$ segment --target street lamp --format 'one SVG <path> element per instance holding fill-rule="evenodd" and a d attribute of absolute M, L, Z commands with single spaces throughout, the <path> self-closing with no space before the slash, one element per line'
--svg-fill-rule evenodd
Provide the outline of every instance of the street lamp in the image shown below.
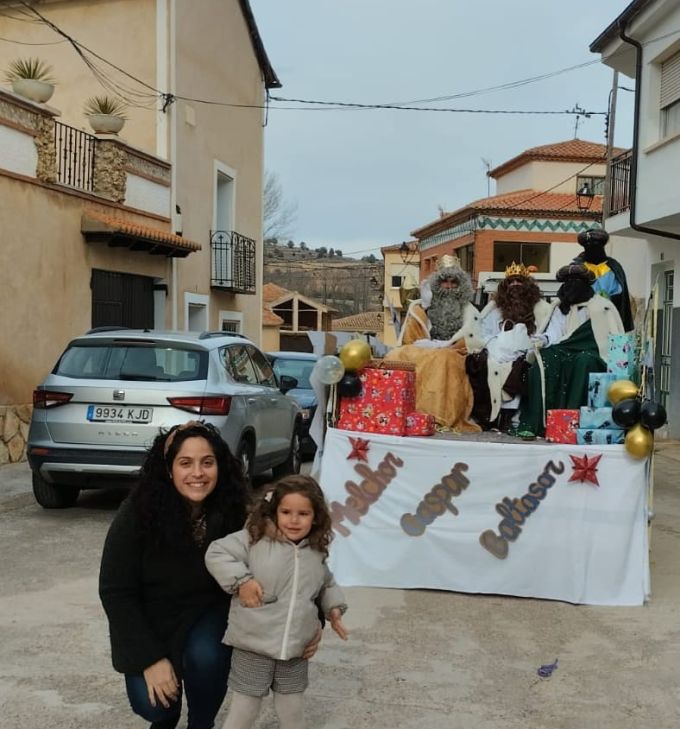
<path fill-rule="evenodd" d="M 406 264 L 410 263 L 414 256 L 416 252 L 415 245 L 402 242 L 399 249 L 400 256 L 403 263 Z"/>
<path fill-rule="evenodd" d="M 590 186 L 585 182 L 582 187 L 577 192 L 577 206 L 580 212 L 587 212 L 591 207 L 594 197 L 594 193 L 590 190 Z"/>

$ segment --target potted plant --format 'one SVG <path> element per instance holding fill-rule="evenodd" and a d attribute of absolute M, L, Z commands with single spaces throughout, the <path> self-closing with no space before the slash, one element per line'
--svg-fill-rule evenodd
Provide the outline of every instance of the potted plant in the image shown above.
<path fill-rule="evenodd" d="M 11 62 L 5 74 L 5 79 L 10 82 L 15 93 L 31 100 L 41 103 L 47 102 L 51 97 L 54 91 L 54 81 L 51 75 L 52 67 L 37 58 L 18 58 Z"/>
<path fill-rule="evenodd" d="M 122 128 L 126 120 L 125 112 L 126 108 L 125 104 L 115 98 L 108 96 L 95 96 L 87 99 L 84 105 L 84 112 L 87 117 L 93 129 L 96 133 L 100 133 L 117 134 Z"/>

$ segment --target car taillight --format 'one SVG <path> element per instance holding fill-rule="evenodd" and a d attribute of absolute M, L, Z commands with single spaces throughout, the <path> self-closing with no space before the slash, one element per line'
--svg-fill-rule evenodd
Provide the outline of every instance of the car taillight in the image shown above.
<path fill-rule="evenodd" d="M 168 398 L 168 400 L 173 407 L 200 415 L 226 415 L 230 412 L 231 400 L 231 396 L 225 396 L 221 397 L 176 397 Z"/>
<path fill-rule="evenodd" d="M 46 390 L 40 390 L 38 389 L 33 391 L 33 407 L 39 409 L 46 409 L 60 406 L 66 404 L 72 399 L 73 395 L 72 393 L 57 392 Z"/>

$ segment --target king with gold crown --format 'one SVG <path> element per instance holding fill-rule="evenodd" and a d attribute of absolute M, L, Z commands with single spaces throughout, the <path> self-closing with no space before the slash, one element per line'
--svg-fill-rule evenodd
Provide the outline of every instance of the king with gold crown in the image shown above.
<path fill-rule="evenodd" d="M 481 341 L 480 350 L 469 355 L 466 363 L 468 374 L 474 393 L 473 418 L 485 428 L 496 427 L 503 431 L 509 430 L 518 407 L 521 388 L 528 367 L 527 354 L 534 349 L 531 338 L 541 327 L 551 313 L 551 306 L 543 299 L 539 288 L 532 276 L 536 269 L 514 261 L 505 269 L 505 278 L 499 282 L 496 294 L 479 315 L 478 336 Z"/>

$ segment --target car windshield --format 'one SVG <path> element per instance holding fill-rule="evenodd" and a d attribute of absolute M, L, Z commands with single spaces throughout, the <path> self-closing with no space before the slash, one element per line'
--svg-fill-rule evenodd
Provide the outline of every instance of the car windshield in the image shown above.
<path fill-rule="evenodd" d="M 297 387 L 301 389 L 313 389 L 309 379 L 315 364 L 314 360 L 287 359 L 280 357 L 276 357 L 273 361 L 273 368 L 280 381 L 282 375 L 293 377 L 298 381 Z"/>
<path fill-rule="evenodd" d="M 205 379 L 208 365 L 208 353 L 204 350 L 191 350 L 159 345 L 152 346 L 105 344 L 90 345 L 74 344 L 67 349 L 55 367 L 54 374 L 72 378 L 150 381 L 184 381 Z"/>

